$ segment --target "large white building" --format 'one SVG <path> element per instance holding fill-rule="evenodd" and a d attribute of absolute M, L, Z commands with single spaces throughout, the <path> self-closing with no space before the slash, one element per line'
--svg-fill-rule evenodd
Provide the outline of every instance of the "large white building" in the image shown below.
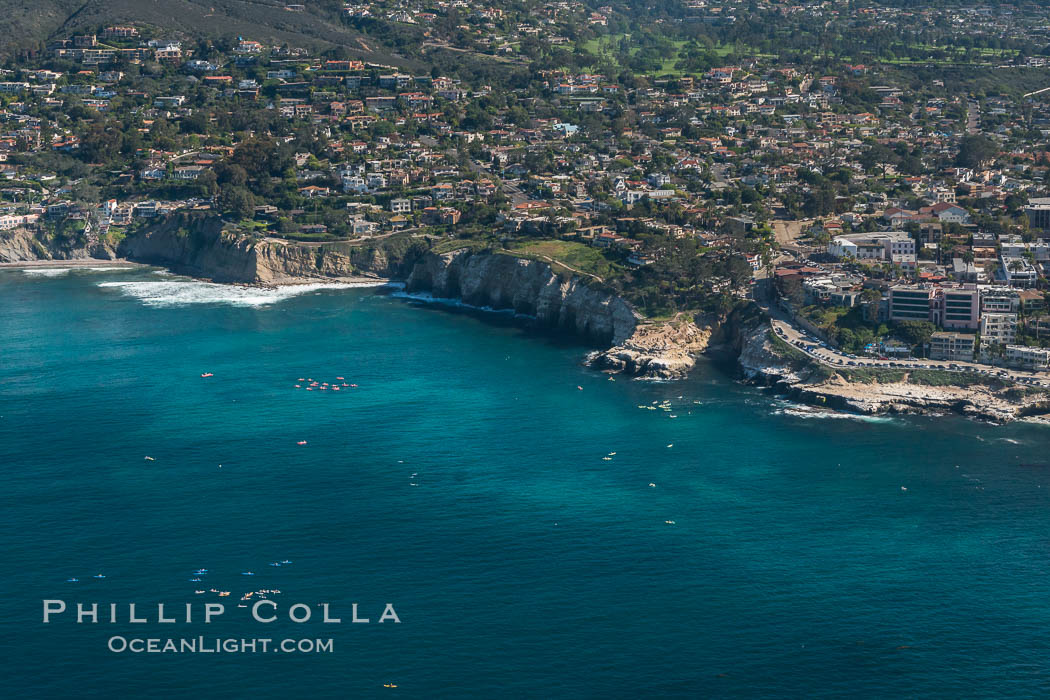
<path fill-rule="evenodd" d="M 1028 288 L 1035 286 L 1037 278 L 1037 270 L 1026 258 L 1010 256 L 1003 254 L 1000 257 L 1001 268 L 1005 279 L 1012 287 Z"/>
<path fill-rule="evenodd" d="M 880 232 L 838 235 L 828 244 L 828 254 L 840 259 L 849 257 L 858 260 L 879 260 L 896 264 L 906 267 L 916 267 L 916 251 L 915 242 L 908 233 L 899 231 Z"/>
<path fill-rule="evenodd" d="M 1016 341 L 1017 323 L 1017 315 L 1013 313 L 984 313 L 981 317 L 981 323 L 980 330 L 982 343 L 995 343 L 1001 345 L 1010 345 Z"/>
<path fill-rule="evenodd" d="M 1008 364 L 1035 369 L 1045 369 L 1050 366 L 1050 349 L 1041 348 L 1016 345 L 1007 345 L 1004 358 Z"/>

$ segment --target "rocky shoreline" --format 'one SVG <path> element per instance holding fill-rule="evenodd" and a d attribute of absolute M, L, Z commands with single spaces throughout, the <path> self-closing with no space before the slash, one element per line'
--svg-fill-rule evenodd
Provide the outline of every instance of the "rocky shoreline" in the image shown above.
<path fill-rule="evenodd" d="M 590 367 L 611 373 L 620 373 L 647 379 L 680 379 L 686 377 L 695 365 L 697 358 L 709 349 L 715 328 L 711 325 L 700 326 L 694 319 L 677 319 L 667 322 L 643 322 L 637 325 L 631 336 L 611 348 L 590 353 L 586 362 Z"/>
<path fill-rule="evenodd" d="M 952 413 L 1000 424 L 1022 419 L 1045 423 L 1050 412 L 1050 392 L 1009 384 L 987 383 L 932 385 L 913 380 L 908 373 L 896 381 L 849 381 L 837 373 L 820 372 L 779 347 L 767 324 L 753 329 L 744 340 L 739 362 L 745 380 L 758 385 L 768 386 L 796 401 L 826 408 L 867 415 L 896 414 L 938 415 Z"/>
<path fill-rule="evenodd" d="M 424 292 L 479 308 L 512 311 L 538 325 L 570 332 L 606 348 L 589 353 L 585 364 L 601 371 L 646 379 L 676 380 L 687 376 L 701 356 L 723 352 L 736 361 L 745 382 L 772 387 L 797 402 L 862 414 L 940 414 L 951 412 L 999 423 L 1022 419 L 1050 422 L 1050 394 L 1022 387 L 970 384 L 933 386 L 911 381 L 906 377 L 886 383 L 849 381 L 837 373 L 820 372 L 775 340 L 763 315 L 754 306 L 745 304 L 724 317 L 679 315 L 667 321 L 647 321 L 617 295 L 589 286 L 575 276 L 559 275 L 545 262 L 485 251 L 460 250 L 444 253 L 426 253 L 406 266 L 388 259 L 381 250 L 310 246 L 269 239 L 253 240 L 223 231 L 219 221 L 205 219 L 188 230 L 172 221 L 119 243 L 65 248 L 46 247 L 31 232 L 17 229 L 0 233 L 0 266 L 153 263 L 178 273 L 217 282 L 268 287 L 321 281 L 360 283 L 402 279 L 407 293 Z"/>

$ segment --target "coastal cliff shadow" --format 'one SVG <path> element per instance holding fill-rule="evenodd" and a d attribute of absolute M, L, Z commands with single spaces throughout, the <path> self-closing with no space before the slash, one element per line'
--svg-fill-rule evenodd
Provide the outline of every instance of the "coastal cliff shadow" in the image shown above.
<path fill-rule="evenodd" d="M 609 347 L 609 343 L 605 343 L 543 322 L 533 317 L 517 312 L 513 309 L 479 308 L 457 300 L 420 298 L 380 289 L 375 294 L 388 297 L 407 304 L 415 308 L 429 313 L 462 316 L 477 320 L 486 325 L 513 331 L 522 337 L 540 341 L 552 347 L 585 351 Z"/>

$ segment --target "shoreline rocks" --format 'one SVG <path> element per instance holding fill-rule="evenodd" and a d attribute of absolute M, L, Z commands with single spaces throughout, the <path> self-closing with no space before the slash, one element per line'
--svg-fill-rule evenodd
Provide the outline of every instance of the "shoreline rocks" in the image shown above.
<path fill-rule="evenodd" d="M 639 378 L 658 379 L 683 379 L 695 365 L 697 357 L 708 349 L 714 332 L 712 326 L 700 327 L 692 319 L 658 323 L 640 323 L 631 336 L 619 344 L 606 350 L 592 353 L 587 358 L 588 366 L 611 373 L 622 373 Z"/>
<path fill-rule="evenodd" d="M 837 373 L 829 377 L 777 349 L 767 325 L 753 329 L 747 336 L 739 360 L 746 381 L 772 387 L 793 400 L 812 405 L 866 415 L 891 414 L 915 414 L 930 415 L 953 413 L 1000 424 L 1020 419 L 1032 419 L 1050 413 L 1050 393 L 1012 385 L 998 387 L 981 384 L 937 386 L 910 381 L 906 374 L 901 381 L 883 383 L 848 381 Z"/>
<path fill-rule="evenodd" d="M 1050 393 L 1011 386 L 961 385 L 933 386 L 907 381 L 861 383 L 816 370 L 812 363 L 779 346 L 761 315 L 735 312 L 717 319 L 679 317 L 663 322 L 647 322 L 617 295 L 586 284 L 576 277 L 556 274 L 548 263 L 496 253 L 460 250 L 442 254 L 426 253 L 409 266 L 396 266 L 408 292 L 428 292 L 437 297 L 461 299 L 467 305 L 495 310 L 511 310 L 541 325 L 571 332 L 609 348 L 589 353 L 585 364 L 598 370 L 646 379 L 672 380 L 687 377 L 700 355 L 725 351 L 735 360 L 745 382 L 772 387 L 798 402 L 862 414 L 938 414 L 950 412 L 999 423 L 1020 419 L 1050 422 Z M 106 242 L 83 247 L 43 243 L 27 228 L 0 232 L 0 263 L 44 261 L 127 261 L 161 265 L 180 273 L 217 282 L 266 286 L 332 281 L 385 281 L 393 266 L 380 249 L 307 246 L 273 239 L 254 240 L 222 230 L 218 219 L 202 219 L 186 230 L 176 220 L 127 239 L 115 248 Z"/>

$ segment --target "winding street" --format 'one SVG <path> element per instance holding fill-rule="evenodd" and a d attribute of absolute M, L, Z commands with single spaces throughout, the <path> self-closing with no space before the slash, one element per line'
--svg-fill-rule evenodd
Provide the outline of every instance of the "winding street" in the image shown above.
<path fill-rule="evenodd" d="M 914 358 L 895 360 L 864 357 L 841 352 L 806 331 L 795 326 L 789 316 L 774 304 L 768 303 L 768 295 L 760 295 L 759 291 L 768 291 L 769 281 L 764 280 L 755 285 L 762 285 L 766 290 L 756 289 L 755 302 L 771 316 L 771 327 L 777 337 L 822 365 L 836 369 L 847 369 L 864 367 L 890 369 L 917 369 L 956 372 L 963 374 L 975 374 L 1032 386 L 1050 387 L 1050 372 L 1019 370 L 972 362 L 956 361 L 942 361 Z"/>

